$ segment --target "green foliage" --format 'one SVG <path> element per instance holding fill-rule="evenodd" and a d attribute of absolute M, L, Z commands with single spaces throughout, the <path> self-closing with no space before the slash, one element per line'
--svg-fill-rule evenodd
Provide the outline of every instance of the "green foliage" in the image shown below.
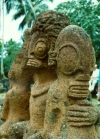
<path fill-rule="evenodd" d="M 61 12 L 67 15 L 73 24 L 79 25 L 79 26 L 83 27 L 90 36 L 92 40 L 93 46 L 95 50 L 95 54 L 98 66 L 100 67 L 100 0 L 97 0 L 96 4 L 95 2 L 94 4 L 92 0 L 69 0 L 66 2 L 64 2 L 58 5 L 55 9 L 56 11 Z M 26 24 L 28 27 L 32 27 L 31 26 L 34 21 L 36 17 L 40 12 L 45 11 L 49 8 L 48 7 L 47 5 L 42 3 L 43 2 L 46 0 L 4 0 L 6 4 L 6 9 L 9 14 L 10 10 L 14 9 L 15 11 L 14 16 L 13 14 L 13 19 L 17 20 L 19 17 L 23 16 L 23 18 L 19 26 L 19 29 L 23 29 Z M 54 1 L 52 0 L 47 0 L 52 2 Z"/>
<path fill-rule="evenodd" d="M 5 43 L 4 48 L 4 73 L 7 74 L 14 59 L 15 59 L 16 55 L 19 51 L 21 47 L 20 48 L 21 44 L 19 43 L 17 43 L 11 39 L 9 41 Z"/>
<path fill-rule="evenodd" d="M 90 36 L 92 40 L 93 46 L 95 50 L 95 54 L 98 66 L 100 67 L 100 4 L 99 0 L 98 1 L 97 3 L 93 3 L 92 0 L 71 0 L 73 1 L 69 1 L 59 4 L 55 10 L 59 12 L 61 12 L 67 15 L 68 15 L 69 19 L 71 20 L 72 24 L 75 24 L 80 26 L 83 27 Z"/>
<path fill-rule="evenodd" d="M 0 41 L 0 55 L 1 57 L 2 47 L 2 43 Z"/>
<path fill-rule="evenodd" d="M 13 20 L 14 18 L 15 20 L 21 17 L 22 15 L 23 17 L 23 18 L 20 24 L 19 25 L 19 29 L 23 29 L 26 24 L 28 27 L 31 27 L 32 24 L 36 18 L 36 17 L 39 13 L 47 10 L 48 8 L 48 6 L 47 5 L 42 3 L 44 1 L 42 0 L 5 0 L 6 8 L 8 14 L 12 9 L 16 11 L 15 12 L 13 16 Z M 54 0 L 48 0 L 52 2 Z"/>

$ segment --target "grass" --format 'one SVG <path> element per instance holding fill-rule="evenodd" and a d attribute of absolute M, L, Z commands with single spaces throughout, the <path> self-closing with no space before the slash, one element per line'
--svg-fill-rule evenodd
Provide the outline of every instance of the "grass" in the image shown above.
<path fill-rule="evenodd" d="M 98 102 L 97 98 L 92 98 L 92 101 L 93 105 L 97 105 L 98 103 Z"/>

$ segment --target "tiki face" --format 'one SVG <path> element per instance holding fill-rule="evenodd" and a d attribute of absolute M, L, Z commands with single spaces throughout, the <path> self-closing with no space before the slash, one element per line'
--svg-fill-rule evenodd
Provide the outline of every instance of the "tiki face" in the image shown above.
<path fill-rule="evenodd" d="M 74 25 L 70 25 L 62 30 L 58 37 L 57 41 L 56 42 L 57 62 L 57 75 L 61 77 L 62 74 L 64 78 L 64 79 L 68 80 L 68 82 L 67 86 L 68 90 L 67 93 L 69 97 L 76 98 L 86 98 L 88 93 L 89 82 L 91 73 L 91 71 L 93 71 L 95 63 L 95 58 L 93 49 L 91 41 L 89 37 L 83 29 L 79 27 Z"/>
<path fill-rule="evenodd" d="M 29 46 L 28 55 L 28 61 L 27 65 L 29 65 L 35 67 L 43 67 L 52 66 L 56 64 L 55 60 L 56 54 L 54 51 L 55 49 L 55 42 L 58 36 L 58 35 L 63 28 L 71 24 L 67 16 L 65 15 L 54 11 L 48 10 L 49 11 L 44 12 L 37 16 L 37 17 L 32 27 L 31 31 L 32 35 L 31 42 Z"/>
<path fill-rule="evenodd" d="M 56 43 L 57 59 L 58 67 L 59 71 L 60 71 L 64 74 L 68 75 L 81 73 L 81 74 L 85 75 L 89 74 L 93 71 L 95 63 L 95 59 L 94 52 L 91 41 L 89 37 L 85 31 L 80 27 L 73 25 L 69 25 L 69 26 L 63 29 L 59 35 L 57 40 Z"/>
<path fill-rule="evenodd" d="M 29 65 L 35 67 L 43 67 L 47 66 L 47 59 L 48 59 L 47 57 L 49 49 L 49 43 L 47 38 L 42 32 L 42 35 L 40 35 L 41 33 L 40 34 L 37 30 L 35 33 L 33 33 L 29 47 L 28 54 L 28 60 L 27 65 Z"/>

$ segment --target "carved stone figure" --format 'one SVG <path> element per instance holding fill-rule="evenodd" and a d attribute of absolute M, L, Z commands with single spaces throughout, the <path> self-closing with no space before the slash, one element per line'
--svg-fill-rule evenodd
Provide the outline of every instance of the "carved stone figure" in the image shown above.
<path fill-rule="evenodd" d="M 10 85 L 10 89 L 7 94 L 5 99 L 2 112 L 0 116 L 4 121 L 4 124 L 0 128 L 0 139 L 52 139 L 89 139 L 98 139 L 97 131 L 95 124 L 98 119 L 98 110 L 94 110 L 94 106 L 92 109 L 91 103 L 85 100 L 88 94 L 88 91 L 90 76 L 95 64 L 95 59 L 94 52 L 91 41 L 89 37 L 83 29 L 79 27 L 74 25 L 70 25 L 70 22 L 66 15 L 52 11 L 47 11 L 40 14 L 36 19 L 31 29 L 27 29 L 24 34 L 25 42 L 21 50 L 17 56 L 11 68 L 9 73 Z M 92 116 L 90 115 L 95 114 Z"/>
<path fill-rule="evenodd" d="M 33 74 L 32 68 L 27 67 L 27 57 L 28 45 L 30 41 L 31 35 L 30 29 L 26 29 L 24 33 L 24 35 L 25 41 L 21 50 L 17 55 L 14 61 L 8 74 L 8 75 L 10 82 L 10 88 L 7 93 L 5 97 L 4 103 L 3 106 L 1 114 L 0 112 L 0 117 L 4 122 L 0 127 L 0 139 L 6 138 L 6 139 L 8 138 L 8 134 L 13 123 L 19 122 L 22 121 L 29 120 L 29 104 L 30 90 L 30 86 L 33 82 L 33 81 L 32 77 L 34 73 Z"/>
<path fill-rule="evenodd" d="M 23 139 L 27 139 L 27 137 L 37 132 L 41 129 L 42 129 L 44 124 L 45 110 L 46 105 L 47 93 L 49 89 L 51 83 L 55 81 L 57 77 L 55 69 L 55 53 L 52 53 L 55 47 L 55 42 L 58 35 L 62 29 L 66 26 L 70 24 L 70 22 L 67 16 L 53 11 L 48 11 L 41 13 L 36 19 L 32 27 L 31 34 L 31 39 L 28 51 L 28 60 L 27 65 L 31 68 L 32 66 L 34 72 L 33 76 L 33 80 L 34 84 L 31 88 L 31 94 L 29 102 L 30 116 L 30 121 L 27 123 L 25 128 L 25 123 L 21 122 L 18 123 L 13 126 L 12 131 L 10 135 L 10 139 L 18 138 L 19 139 L 18 133 L 22 135 L 23 133 Z M 18 130 L 23 128 L 22 127 L 24 124 L 24 128 L 22 131 Z M 52 60 L 51 58 L 52 55 Z M 16 132 L 17 130 L 17 134 Z"/>
<path fill-rule="evenodd" d="M 69 26 L 63 29 L 59 35 L 56 42 L 55 49 L 55 50 L 57 54 L 56 61 L 57 59 L 57 69 L 56 67 L 57 75 L 57 80 L 51 84 L 48 93 L 46 105 L 46 109 L 44 126 L 44 130 L 39 133 L 28 138 L 29 139 L 37 139 L 37 137 L 39 137 L 45 139 L 83 139 L 98 139 L 96 128 L 94 124 L 96 120 L 92 125 L 87 117 L 83 118 L 88 114 L 86 113 L 84 114 L 84 109 L 83 107 L 81 113 L 79 113 L 78 105 L 76 104 L 80 103 L 81 105 L 85 103 L 89 90 L 88 91 L 90 77 L 91 73 L 93 70 L 95 63 L 95 59 L 94 52 L 91 41 L 89 37 L 85 31 L 81 28 L 77 26 L 73 25 L 69 25 Z M 81 128 L 79 128 L 79 126 L 74 127 L 75 123 L 76 122 L 80 123 Z M 90 110 L 90 108 L 91 108 L 87 100 L 87 104 L 86 108 Z M 82 118 L 78 120 L 77 117 L 79 115 L 84 117 Z M 73 115 L 74 115 L 74 121 L 71 125 L 71 119 L 73 119 Z M 74 112 L 74 107 L 75 107 L 76 112 L 71 114 L 72 113 L 70 112 Z M 72 111 L 71 110 L 71 106 L 73 106 L 72 109 Z M 93 116 L 97 116 L 97 112 L 96 114 Z M 85 126 L 81 126 L 84 125 L 84 124 L 85 121 Z M 69 117 L 66 115 L 70 115 Z"/>

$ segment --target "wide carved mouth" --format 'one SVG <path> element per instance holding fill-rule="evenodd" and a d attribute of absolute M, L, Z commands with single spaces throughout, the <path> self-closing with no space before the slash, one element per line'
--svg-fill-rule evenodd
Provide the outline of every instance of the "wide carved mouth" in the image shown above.
<path fill-rule="evenodd" d="M 87 94 L 88 89 L 88 85 L 75 85 L 77 86 L 74 85 L 70 87 L 70 91 L 74 93 L 80 94 L 81 91 L 81 94 Z"/>
<path fill-rule="evenodd" d="M 28 60 L 27 64 L 28 66 L 32 66 L 39 67 L 40 65 L 40 64 L 37 60 L 29 59 Z"/>
<path fill-rule="evenodd" d="M 74 83 L 70 84 L 68 91 L 68 96 L 70 97 L 77 98 L 81 98 L 79 99 L 84 98 L 86 98 L 89 92 L 88 87 L 89 89 L 89 85 L 88 82 L 76 82 L 76 83 L 75 85 L 75 81 Z"/>

